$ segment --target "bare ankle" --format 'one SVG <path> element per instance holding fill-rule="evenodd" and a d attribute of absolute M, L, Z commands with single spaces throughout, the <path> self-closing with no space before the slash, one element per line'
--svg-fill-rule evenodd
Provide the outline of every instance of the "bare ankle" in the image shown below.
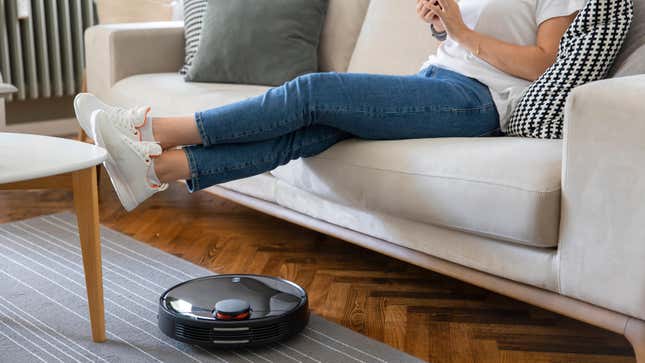
<path fill-rule="evenodd" d="M 187 158 L 184 151 L 181 149 L 171 149 L 163 152 L 161 156 L 155 159 L 154 166 L 154 170 L 157 177 L 162 183 L 167 183 L 179 180 L 190 179 L 190 170 Z"/>
<path fill-rule="evenodd" d="M 155 140 L 161 145 L 164 150 L 179 146 L 200 144 L 202 143 L 200 135 L 195 122 L 194 116 L 187 116 L 185 117 L 158 117 L 152 118 L 152 132 Z"/>
<path fill-rule="evenodd" d="M 171 147 L 168 143 L 165 137 L 163 130 L 163 123 L 162 119 L 154 116 L 151 120 L 151 129 L 154 140 L 159 143 L 163 150 L 167 150 Z"/>

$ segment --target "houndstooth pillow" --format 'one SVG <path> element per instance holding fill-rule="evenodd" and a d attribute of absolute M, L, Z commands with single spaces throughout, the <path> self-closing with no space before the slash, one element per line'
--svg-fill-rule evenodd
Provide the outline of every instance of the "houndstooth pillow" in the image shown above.
<path fill-rule="evenodd" d="M 633 15 L 633 0 L 589 0 L 563 36 L 555 63 L 535 82 L 528 87 L 514 111 L 509 122 L 508 135 L 515 136 L 548 139 L 557 139 L 562 137 L 565 101 L 572 89 L 586 83 L 604 78 L 609 71 L 625 39 L 630 27 Z"/>
<path fill-rule="evenodd" d="M 185 76 L 198 50 L 203 23 L 203 19 L 206 12 L 207 4 L 208 0 L 184 0 L 184 25 L 185 47 L 185 58 L 184 65 L 179 72 Z"/>

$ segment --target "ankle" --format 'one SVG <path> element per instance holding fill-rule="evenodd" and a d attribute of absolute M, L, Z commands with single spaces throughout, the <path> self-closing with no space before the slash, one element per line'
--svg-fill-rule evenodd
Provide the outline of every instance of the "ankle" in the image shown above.
<path fill-rule="evenodd" d="M 154 159 L 153 168 L 155 174 L 157 179 L 162 183 L 172 182 L 171 181 L 173 180 L 169 180 L 168 169 L 165 165 L 165 160 L 164 155 L 167 153 L 163 152 L 161 156 Z"/>
<path fill-rule="evenodd" d="M 167 142 L 163 131 L 161 126 L 161 122 L 159 122 L 159 118 L 153 117 L 149 118 L 150 126 L 150 132 L 154 141 L 160 144 L 163 150 L 165 150 L 171 147 Z"/>
<path fill-rule="evenodd" d="M 154 117 L 151 122 L 152 126 L 152 133 L 156 142 L 158 142 L 164 150 L 179 146 L 203 144 L 195 121 L 194 116 L 187 116 L 185 117 Z"/>
<path fill-rule="evenodd" d="M 184 151 L 181 149 L 174 149 L 165 151 L 164 151 L 160 157 L 155 158 L 155 161 L 153 165 L 156 176 L 161 183 L 167 183 L 179 180 L 190 178 L 190 169 L 187 158 Z"/>

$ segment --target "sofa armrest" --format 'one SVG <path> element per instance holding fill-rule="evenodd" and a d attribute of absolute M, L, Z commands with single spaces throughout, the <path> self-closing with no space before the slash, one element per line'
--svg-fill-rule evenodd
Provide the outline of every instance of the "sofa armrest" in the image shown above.
<path fill-rule="evenodd" d="M 89 28 L 85 34 L 87 65 L 87 83 L 88 91 L 96 94 L 100 97 L 108 97 L 108 91 L 116 82 L 127 77 L 138 74 L 170 72 L 176 72 L 181 68 L 184 58 L 184 35 L 183 22 L 152 22 L 150 23 L 138 23 L 99 25 Z"/>
<path fill-rule="evenodd" d="M 560 290 L 563 294 L 645 320 L 645 97 L 645 74 L 596 82 L 574 89 L 568 100 L 565 115 L 565 130 L 562 201 L 562 216 L 560 238 Z"/>

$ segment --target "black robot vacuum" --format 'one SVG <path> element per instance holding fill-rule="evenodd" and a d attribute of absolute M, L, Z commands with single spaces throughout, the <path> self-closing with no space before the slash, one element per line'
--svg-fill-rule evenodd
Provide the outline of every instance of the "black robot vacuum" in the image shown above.
<path fill-rule="evenodd" d="M 305 290 L 293 283 L 279 278 L 256 275 L 218 275 L 195 279 L 174 286 L 161 295 L 159 302 L 158 326 L 162 332 L 172 338 L 182 342 L 210 348 L 227 348 L 257 346 L 284 340 L 304 329 L 309 319 L 308 299 Z"/>

